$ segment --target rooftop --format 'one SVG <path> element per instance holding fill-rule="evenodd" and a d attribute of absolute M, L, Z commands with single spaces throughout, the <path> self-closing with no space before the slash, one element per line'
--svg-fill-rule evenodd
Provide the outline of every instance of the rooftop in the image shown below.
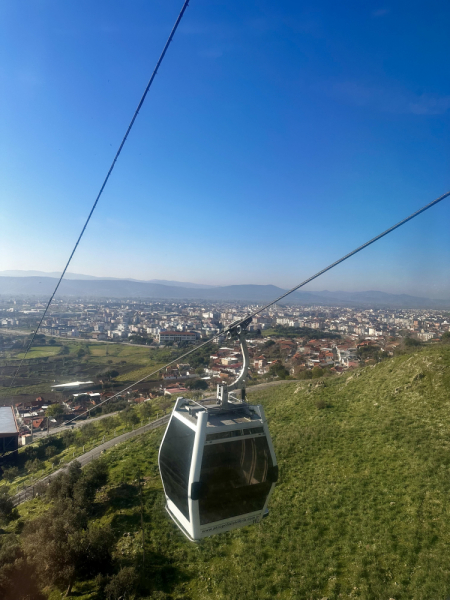
<path fill-rule="evenodd" d="M 13 409 L 10 407 L 0 407 L 0 435 L 5 434 L 14 434 L 18 432 L 16 422 L 14 416 Z"/>
<path fill-rule="evenodd" d="M 83 382 L 75 381 L 77 382 L 72 382 L 64 384 L 60 384 L 51 386 L 53 390 L 54 389 L 58 388 L 63 389 L 77 388 L 84 385 L 89 385 L 94 383 L 93 381 L 89 381 Z"/>

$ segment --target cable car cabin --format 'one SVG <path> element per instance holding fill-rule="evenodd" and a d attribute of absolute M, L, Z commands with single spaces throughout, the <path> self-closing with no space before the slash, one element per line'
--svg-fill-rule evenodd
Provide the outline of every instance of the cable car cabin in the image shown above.
<path fill-rule="evenodd" d="M 278 469 L 275 455 L 262 406 L 250 406 L 244 402 L 229 404 L 220 407 L 203 405 L 178 397 L 159 451 L 159 466 L 166 498 L 166 510 L 187 537 L 192 541 L 259 522 L 268 512 L 267 507 L 269 499 L 277 481 Z"/>

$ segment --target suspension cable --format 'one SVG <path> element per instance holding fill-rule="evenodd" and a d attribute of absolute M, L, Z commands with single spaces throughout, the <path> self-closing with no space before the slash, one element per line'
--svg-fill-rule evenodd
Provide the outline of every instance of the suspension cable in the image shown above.
<path fill-rule="evenodd" d="M 172 40 L 180 22 L 189 3 L 189 0 L 185 0 L 182 8 L 178 16 L 155 67 L 137 107 L 130 122 L 109 169 L 87 218 L 65 266 L 53 292 L 47 304 L 40 320 L 33 334 L 23 357 L 14 374 L 9 388 L 12 388 L 21 367 L 29 352 L 56 293 L 61 283 L 80 242 L 95 209 L 100 199 L 121 152 L 127 140 L 129 134 L 142 107 L 148 92 L 154 80 L 168 48 Z"/>
<path fill-rule="evenodd" d="M 183 359 L 209 344 L 244 322 L 248 319 L 254 317 L 297 290 L 343 262 L 352 256 L 369 246 L 413 219 L 422 213 L 431 208 L 446 198 L 450 196 L 450 191 L 416 211 L 404 219 L 357 248 L 310 277 L 269 303 L 248 314 L 244 317 L 222 331 L 217 333 L 207 340 L 196 346 L 180 356 L 155 370 L 108 398 L 99 403 L 95 408 L 99 407 L 128 391 L 133 387 L 155 375 L 177 362 Z M 81 417 L 87 415 L 90 411 L 88 410 L 75 417 L 59 427 L 54 429 L 61 429 Z M 4 455 L 11 454 L 18 451 L 18 449 Z"/>
<path fill-rule="evenodd" d="M 433 201 L 418 210 L 399 222 L 378 235 L 357 248 L 331 264 L 314 275 L 287 291 L 277 298 L 265 305 L 261 308 L 248 315 L 237 324 L 241 324 L 249 317 L 254 317 L 286 297 L 295 291 L 299 289 L 346 260 L 400 227 L 434 206 L 443 200 L 450 196 L 450 191 L 449 191 Z"/>

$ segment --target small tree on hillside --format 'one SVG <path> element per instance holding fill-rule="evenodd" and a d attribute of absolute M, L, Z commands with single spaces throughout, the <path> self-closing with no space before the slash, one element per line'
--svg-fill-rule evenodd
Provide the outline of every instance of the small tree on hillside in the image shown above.
<path fill-rule="evenodd" d="M 14 480 L 19 474 L 19 470 L 17 466 L 13 466 L 9 467 L 4 467 L 3 472 L 3 476 L 5 480 L 10 482 Z"/>
<path fill-rule="evenodd" d="M 322 377 L 325 373 L 325 371 L 321 368 L 317 366 L 314 366 L 311 372 L 312 376 L 312 378 L 318 378 Z"/>
<path fill-rule="evenodd" d="M 58 417 L 64 414 L 64 408 L 59 404 L 52 404 L 47 408 L 46 412 L 46 416 L 49 417 Z"/>
<path fill-rule="evenodd" d="M 88 524 L 86 512 L 78 507 L 71 500 L 66 500 L 57 502 L 54 507 L 35 520 L 29 523 L 25 530 L 22 542 L 25 553 L 30 562 L 36 566 L 42 584 L 46 586 L 55 585 L 61 588 L 67 588 L 65 596 L 70 594 L 74 583 L 79 579 L 92 577 L 100 573 L 108 573 L 111 569 L 112 559 L 111 552 L 114 540 L 112 533 L 109 526 L 101 527 Z"/>
<path fill-rule="evenodd" d="M 11 517 L 14 509 L 13 501 L 9 491 L 9 486 L 2 486 L 0 489 L 0 522 L 6 523 Z"/>
<path fill-rule="evenodd" d="M 130 408 L 129 408 L 120 413 L 120 417 L 123 422 L 128 426 L 137 424 L 141 421 L 135 411 Z"/>
<path fill-rule="evenodd" d="M 269 375 L 276 377 L 276 376 L 280 378 L 281 379 L 285 379 L 289 376 L 289 372 L 288 371 L 282 364 L 277 362 L 271 365 L 269 371 Z"/>

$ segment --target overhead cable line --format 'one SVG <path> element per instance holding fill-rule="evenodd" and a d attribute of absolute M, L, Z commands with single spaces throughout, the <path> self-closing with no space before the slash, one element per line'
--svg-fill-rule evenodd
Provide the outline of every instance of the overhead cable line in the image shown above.
<path fill-rule="evenodd" d="M 361 251 L 413 219 L 424 212 L 436 205 L 443 200 L 450 196 L 450 191 L 421 208 L 404 219 L 386 230 L 370 240 L 344 256 L 320 271 L 284 293 L 274 300 L 259 309 L 248 315 L 236 324 L 242 324 L 248 317 L 254 317 L 302 287 L 309 283 Z"/>
<path fill-rule="evenodd" d="M 421 208 L 404 219 L 331 264 L 286 292 L 274 300 L 260 308 L 248 314 L 243 318 L 232 324 L 233 328 L 243 323 L 248 319 L 254 317 L 307 284 L 369 246 L 413 219 L 424 212 L 436 205 L 443 200 L 450 196 L 450 191 Z M 139 384 L 179 361 L 194 353 L 230 331 L 231 326 L 212 336 L 212 337 L 161 367 L 155 370 L 98 404 L 96 408 L 120 396 L 135 386 Z M 87 415 L 90 411 L 88 410 L 68 421 L 62 426 L 54 429 L 59 429 L 64 427 L 81 417 Z M 7 454 L 18 452 L 17 449 Z"/>
<path fill-rule="evenodd" d="M 142 107 L 148 92 L 154 80 L 168 48 L 172 40 L 180 22 L 189 3 L 189 0 L 185 0 L 182 8 L 167 40 L 146 87 L 123 138 L 116 153 L 109 169 L 87 218 L 61 275 L 51 296 L 35 331 L 34 332 L 22 359 L 14 374 L 9 389 L 13 386 L 18 373 L 30 349 L 46 315 L 56 293 L 61 283 L 80 242 L 95 209 L 102 195 L 111 174 L 128 137 L 129 134 Z"/>

